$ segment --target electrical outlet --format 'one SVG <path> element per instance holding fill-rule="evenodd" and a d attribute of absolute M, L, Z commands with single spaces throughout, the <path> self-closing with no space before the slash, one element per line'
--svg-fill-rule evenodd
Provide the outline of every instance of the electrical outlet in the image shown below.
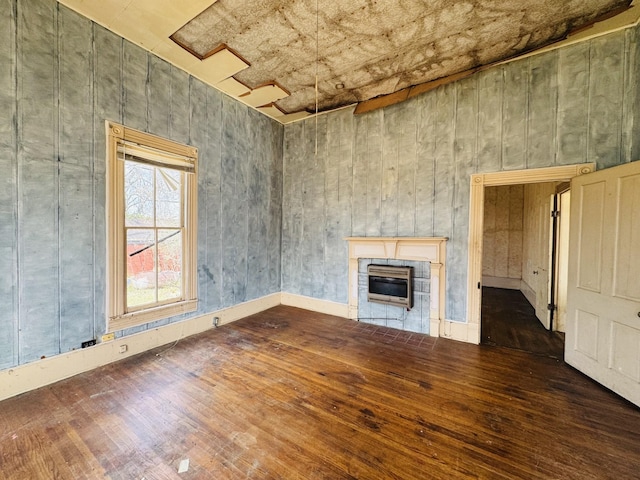
<path fill-rule="evenodd" d="M 119 353 L 123 354 L 123 353 L 127 352 L 128 348 L 129 347 L 125 344 L 119 346 Z"/>
<path fill-rule="evenodd" d="M 115 333 L 107 333 L 109 334 L 102 335 L 101 340 L 103 343 L 106 342 L 113 341 L 115 338 Z"/>
<path fill-rule="evenodd" d="M 95 346 L 96 344 L 96 339 L 90 339 L 92 340 L 85 341 L 81 343 L 81 348 L 83 348 L 83 349 L 91 346 Z"/>
<path fill-rule="evenodd" d="M 216 327 L 219 325 L 220 319 L 220 318 L 216 316 L 214 317 L 213 318 L 213 326 Z"/>

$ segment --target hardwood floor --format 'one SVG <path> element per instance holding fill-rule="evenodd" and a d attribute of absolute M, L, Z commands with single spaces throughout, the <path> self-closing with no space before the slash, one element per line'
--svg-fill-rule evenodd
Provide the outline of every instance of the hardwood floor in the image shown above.
<path fill-rule="evenodd" d="M 560 359 L 564 359 L 564 334 L 559 332 L 551 332 L 545 329 L 535 315 L 534 309 L 521 292 L 517 290 L 484 287 L 482 291 L 482 311 L 481 342 L 486 345 L 499 346 L 521 350 L 541 355 L 545 355 Z"/>
<path fill-rule="evenodd" d="M 428 337 L 286 307 L 271 310 L 0 403 L 0 478 L 17 479 L 300 479 L 640 479 L 640 410 L 583 376 L 557 359 L 508 349 L 479 346 Z M 188 472 L 177 473 L 181 461 L 189 459 Z"/>

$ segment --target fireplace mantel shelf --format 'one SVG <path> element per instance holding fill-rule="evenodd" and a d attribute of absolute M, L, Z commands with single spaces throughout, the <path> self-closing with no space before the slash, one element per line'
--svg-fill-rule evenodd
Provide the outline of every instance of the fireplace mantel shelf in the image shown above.
<path fill-rule="evenodd" d="M 358 316 L 358 258 L 369 258 L 426 261 L 430 263 L 431 267 L 430 324 L 430 336 L 439 336 L 444 320 L 445 290 L 445 271 L 446 237 L 347 237 L 349 248 L 349 317 L 355 320 Z"/>

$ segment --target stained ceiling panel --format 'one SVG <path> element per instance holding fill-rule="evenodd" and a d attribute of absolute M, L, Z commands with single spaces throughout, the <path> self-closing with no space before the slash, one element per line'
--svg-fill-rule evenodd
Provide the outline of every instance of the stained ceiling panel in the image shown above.
<path fill-rule="evenodd" d="M 638 23 L 640 7 L 627 9 L 631 0 L 432 0 L 353 0 L 348 2 L 333 0 L 183 0 L 59 0 L 60 2 L 226 93 L 235 97 L 283 123 L 303 118 L 315 111 L 317 98 L 319 112 L 358 103 L 357 114 L 405 99 L 456 78 L 472 73 L 479 67 L 523 55 L 563 38 L 570 32 L 610 14 L 618 15 L 571 36 L 570 41 L 589 37 Z M 275 83 L 279 88 L 260 88 Z"/>
<path fill-rule="evenodd" d="M 239 57 L 233 52 L 224 48 L 212 55 L 192 65 L 190 71 L 192 73 L 213 85 L 218 83 L 249 67 L 249 64 Z"/>
<path fill-rule="evenodd" d="M 252 66 L 235 75 L 236 79 L 253 89 L 273 79 L 292 94 L 275 102 L 284 112 L 314 111 L 316 94 L 315 84 L 317 72 L 319 110 L 327 110 L 366 100 L 515 56 L 544 46 L 563 38 L 570 32 L 611 12 L 618 12 L 630 5 L 630 0 L 533 0 L 526 2 L 518 0 L 354 0 L 349 2 L 320 0 L 264 0 L 258 1 L 219 0 L 173 34 L 173 38 L 200 56 L 224 42 L 245 58 Z"/>

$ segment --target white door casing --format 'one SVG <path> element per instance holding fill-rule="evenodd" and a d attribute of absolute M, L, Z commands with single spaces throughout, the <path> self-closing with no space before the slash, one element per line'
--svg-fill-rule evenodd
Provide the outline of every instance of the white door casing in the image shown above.
<path fill-rule="evenodd" d="M 575 178 L 572 182 L 566 327 L 565 348 L 565 361 L 602 384 L 635 404 L 640 406 L 640 161 L 630 163 Z"/>
<path fill-rule="evenodd" d="M 486 186 L 529 184 L 548 182 L 566 182 L 579 175 L 587 174 L 595 170 L 595 163 L 582 164 L 523 170 L 497 172 L 471 175 L 469 238 L 469 252 L 467 298 L 467 312 L 468 322 L 466 326 L 468 331 L 467 338 L 475 340 L 471 343 L 480 343 L 480 335 L 482 268 L 482 250 L 484 210 L 484 190 Z"/>
<path fill-rule="evenodd" d="M 558 227 L 556 258 L 555 302 L 557 307 L 554 319 L 554 331 L 565 332 L 566 327 L 567 295 L 567 277 L 569 250 L 569 233 L 570 205 L 571 191 L 567 190 L 558 195 L 559 216 Z"/>

